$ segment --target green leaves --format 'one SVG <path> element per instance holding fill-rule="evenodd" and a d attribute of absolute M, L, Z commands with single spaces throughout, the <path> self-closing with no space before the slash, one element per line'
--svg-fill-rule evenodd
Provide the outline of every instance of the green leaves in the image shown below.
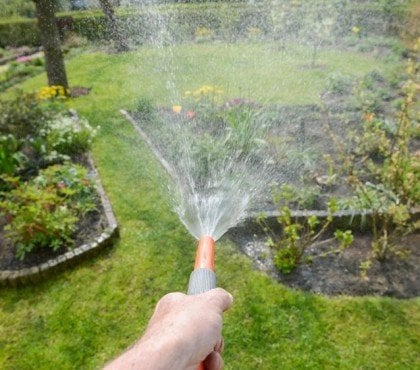
<path fill-rule="evenodd" d="M 79 219 L 88 212 L 93 211 L 96 207 L 96 195 L 93 180 L 89 178 L 86 169 L 78 165 L 68 164 L 52 166 L 40 172 L 39 176 L 31 181 L 16 185 L 15 179 L 6 179 L 14 189 L 8 192 L 0 193 L 0 196 L 4 198 L 0 203 L 0 212 L 10 221 L 5 227 L 6 237 L 12 241 L 16 247 L 18 258 L 23 259 L 26 253 L 30 252 L 36 248 L 51 248 L 55 250 L 63 246 L 69 247 L 73 246 L 74 235 Z"/>

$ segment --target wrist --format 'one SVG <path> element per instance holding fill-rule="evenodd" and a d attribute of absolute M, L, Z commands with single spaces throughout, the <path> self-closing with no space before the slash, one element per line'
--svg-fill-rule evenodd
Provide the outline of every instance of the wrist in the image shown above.
<path fill-rule="evenodd" d="M 156 335 L 150 336 L 146 334 L 131 350 L 136 362 L 134 368 L 142 370 L 170 370 L 175 368 L 180 369 L 185 368 L 187 361 L 181 356 L 184 352 L 181 347 L 182 347 L 177 337 L 165 335 Z"/>

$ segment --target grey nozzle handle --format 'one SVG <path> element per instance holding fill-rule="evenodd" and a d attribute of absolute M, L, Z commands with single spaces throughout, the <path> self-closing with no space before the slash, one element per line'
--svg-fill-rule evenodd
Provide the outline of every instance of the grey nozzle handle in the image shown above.
<path fill-rule="evenodd" d="M 198 294 L 203 293 L 212 289 L 216 288 L 216 277 L 215 273 L 211 270 L 206 268 L 198 268 L 193 271 L 190 276 L 187 295 L 194 295 Z"/>

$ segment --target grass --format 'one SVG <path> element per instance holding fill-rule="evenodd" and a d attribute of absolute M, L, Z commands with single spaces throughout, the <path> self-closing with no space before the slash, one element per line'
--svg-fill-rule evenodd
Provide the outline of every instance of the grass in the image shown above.
<path fill-rule="evenodd" d="M 93 86 L 91 94 L 69 103 L 82 115 L 88 117 L 92 124 L 102 126 L 94 146 L 93 155 L 121 228 L 121 240 L 104 254 L 38 285 L 12 289 L 0 288 L 0 369 L 91 369 L 99 367 L 132 343 L 142 332 L 157 300 L 167 292 L 185 290 L 193 262 L 195 242 L 187 233 L 168 205 L 168 196 L 160 186 L 159 169 L 149 150 L 119 114 L 118 109 L 132 107 L 140 96 L 149 96 L 161 104 L 170 105 L 171 96 L 165 89 L 166 72 L 154 51 L 146 48 L 126 55 L 85 54 L 76 57 L 67 64 L 71 85 Z M 337 369 L 414 369 L 420 366 L 418 355 L 420 335 L 420 299 L 400 300 L 388 298 L 333 298 L 291 290 L 253 269 L 251 262 L 240 253 L 235 245 L 223 239 L 218 243 L 216 264 L 219 285 L 229 290 L 235 297 L 234 307 L 226 314 L 224 333 L 226 341 L 225 357 L 226 369 Z M 361 75 L 373 68 L 385 69 L 389 67 L 363 55 L 326 52 L 321 56 L 321 64 L 328 64 L 328 68 L 306 71 L 300 68 L 299 50 L 281 54 L 260 45 L 217 46 L 203 44 L 196 46 L 185 45 L 175 49 L 176 82 L 181 92 L 205 84 L 219 84 L 229 96 L 253 91 L 252 98 L 263 101 L 272 100 L 291 103 L 315 103 L 325 75 L 332 69 Z M 31 91 L 45 84 L 45 75 L 26 81 L 24 88 Z M 303 89 L 297 82 L 305 72 L 308 81 Z M 255 50 L 261 52 L 260 58 L 254 55 Z M 194 56 L 199 60 L 193 65 Z"/>

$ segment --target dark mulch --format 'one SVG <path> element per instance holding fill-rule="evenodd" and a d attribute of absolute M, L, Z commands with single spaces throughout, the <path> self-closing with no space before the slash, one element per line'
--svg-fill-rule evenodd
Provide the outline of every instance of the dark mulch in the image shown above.
<path fill-rule="evenodd" d="M 92 88 L 90 87 L 75 86 L 70 89 L 70 95 L 72 98 L 76 98 L 81 96 L 88 95 L 90 92 Z"/>
<path fill-rule="evenodd" d="M 410 298 L 420 296 L 420 234 L 415 234 L 405 237 L 400 243 L 408 253 L 406 258 L 393 256 L 381 262 L 375 260 L 368 272 L 367 278 L 362 278 L 359 266 L 367 257 L 370 252 L 371 237 L 366 235 L 356 235 L 353 244 L 340 254 L 327 254 L 334 246 L 333 242 L 326 243 L 308 248 L 303 259 L 311 260 L 311 263 L 302 263 L 291 274 L 282 274 L 274 267 L 271 257 L 271 250 L 265 244 L 265 237 L 253 235 L 243 236 L 241 238 L 233 237 L 244 253 L 253 260 L 255 267 L 265 272 L 284 284 L 297 289 L 330 295 L 340 295 L 361 296 L 366 295 L 389 296 L 400 298 Z"/>
<path fill-rule="evenodd" d="M 64 246 L 55 251 L 49 248 L 39 248 L 25 255 L 25 259 L 22 261 L 16 257 L 16 250 L 12 243 L 5 238 L 4 231 L 5 220 L 0 218 L 0 270 L 17 270 L 31 267 L 39 265 L 51 259 L 55 258 L 68 251 L 68 247 Z M 93 212 L 89 212 L 84 218 L 80 220 L 74 237 L 75 241 L 75 248 L 86 243 L 93 242 L 102 232 L 106 225 L 103 207 L 98 204 L 98 210 Z"/>

